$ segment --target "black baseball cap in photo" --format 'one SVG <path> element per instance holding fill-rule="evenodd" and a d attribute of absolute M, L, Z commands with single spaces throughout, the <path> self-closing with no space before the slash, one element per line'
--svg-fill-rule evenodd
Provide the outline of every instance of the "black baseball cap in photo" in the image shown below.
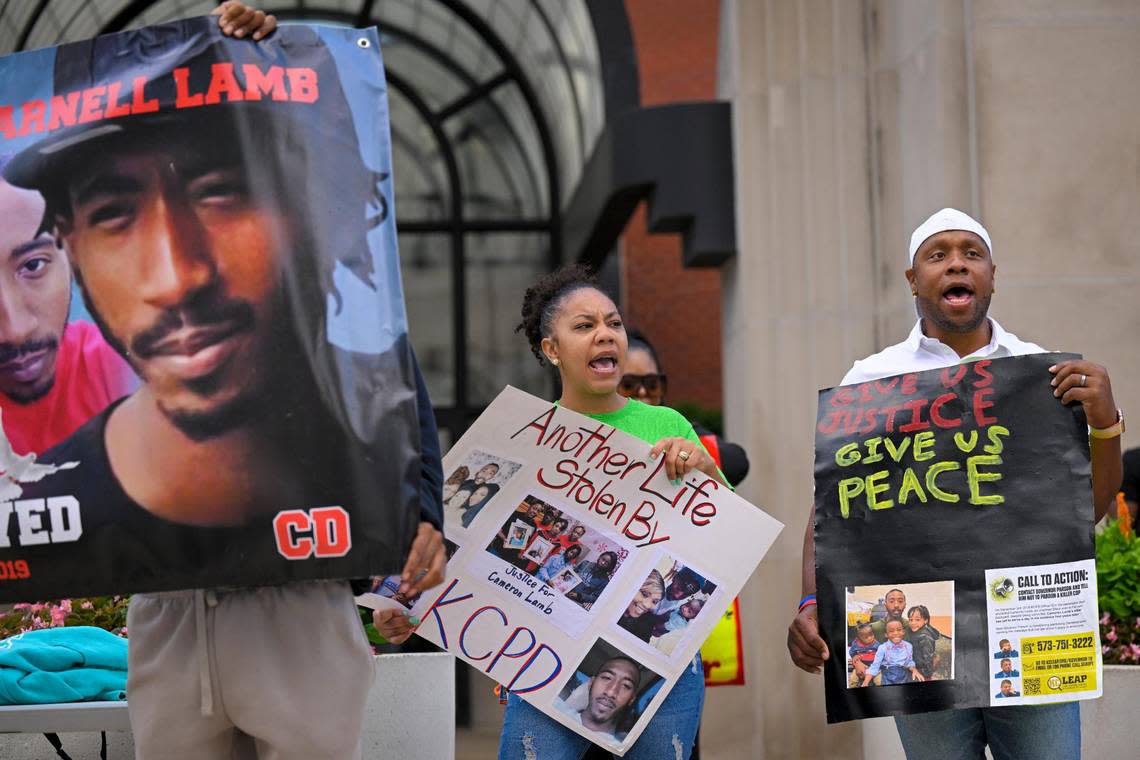
<path fill-rule="evenodd" d="M 53 184 L 74 160 L 97 151 L 107 140 L 125 140 L 184 124 L 206 123 L 220 116 L 236 120 L 241 114 L 283 116 L 302 109 L 314 110 L 318 100 L 323 116 L 310 115 L 311 120 L 337 118 L 327 108 L 347 115 L 348 109 L 331 55 L 315 31 L 305 27 L 292 27 L 271 45 L 224 37 L 214 18 L 201 16 L 63 45 L 56 50 L 51 107 L 69 111 L 68 125 L 45 133 L 43 138 L 13 156 L 2 172 L 6 180 L 17 186 L 40 190 Z M 247 64 L 257 68 L 256 81 L 247 76 Z"/>

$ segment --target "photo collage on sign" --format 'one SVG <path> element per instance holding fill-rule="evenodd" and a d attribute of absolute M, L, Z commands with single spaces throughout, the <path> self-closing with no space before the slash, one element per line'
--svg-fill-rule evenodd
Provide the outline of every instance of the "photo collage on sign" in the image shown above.
<path fill-rule="evenodd" d="M 487 547 L 490 554 L 529 574 L 584 610 L 589 610 L 603 593 L 629 554 L 629 549 L 611 537 L 536 496 L 528 495 L 505 519 Z"/>
<path fill-rule="evenodd" d="M 574 723 L 594 732 L 599 736 L 594 740 L 604 744 L 620 744 L 637 724 L 665 681 L 662 677 L 630 654 L 602 639 L 598 639 L 562 687 L 553 703 L 555 709 L 564 714 Z"/>
<path fill-rule="evenodd" d="M 847 666 L 846 675 L 848 689 L 953 679 L 954 655 L 954 581 L 933 582 L 846 587 Z"/>
<path fill-rule="evenodd" d="M 718 586 L 701 573 L 668 556 L 663 555 L 633 594 L 623 609 L 617 625 L 636 638 L 666 655 L 671 654 L 681 640 L 685 638 L 691 623 L 701 615 Z"/>
<path fill-rule="evenodd" d="M 475 449 L 446 477 L 443 487 L 443 498 L 445 517 L 445 529 L 449 535 L 454 535 L 458 528 L 466 530 L 520 468 L 521 464 Z"/>

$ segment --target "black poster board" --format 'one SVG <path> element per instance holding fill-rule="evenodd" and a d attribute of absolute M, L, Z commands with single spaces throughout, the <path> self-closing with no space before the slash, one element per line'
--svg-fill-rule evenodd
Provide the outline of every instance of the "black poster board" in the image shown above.
<path fill-rule="evenodd" d="M 1053 395 L 1048 368 L 1074 354 L 1038 354 L 1021 357 L 981 361 L 820 391 L 816 433 L 814 538 L 820 630 L 832 654 L 825 667 L 828 722 L 992 704 L 995 662 L 987 638 L 987 569 L 1067 562 L 1093 558 L 1091 471 L 1086 422 L 1081 407 L 1064 407 Z M 937 625 L 953 629 L 938 661 L 942 672 L 927 682 L 875 688 L 850 687 L 849 653 L 859 616 L 883 617 L 883 605 L 851 611 L 848 603 L 861 587 L 887 589 L 906 584 L 925 584 L 931 597 L 947 599 Z M 923 601 L 912 594 L 907 606 Z M 882 639 L 884 629 L 870 631 Z"/>

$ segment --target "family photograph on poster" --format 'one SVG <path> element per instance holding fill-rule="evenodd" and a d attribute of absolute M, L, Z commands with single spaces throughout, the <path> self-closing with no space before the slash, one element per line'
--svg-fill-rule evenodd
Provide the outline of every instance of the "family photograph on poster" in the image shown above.
<path fill-rule="evenodd" d="M 531 575 L 584 610 L 589 610 L 605 590 L 629 553 L 629 548 L 617 540 L 534 495 L 528 495 L 506 519 L 487 547 L 490 554 Z"/>
<path fill-rule="evenodd" d="M 630 654 L 599 638 L 562 687 L 554 701 L 554 707 L 573 722 L 592 732 L 599 734 L 603 743 L 622 742 L 637 723 L 662 684 L 662 677 Z"/>
<path fill-rule="evenodd" d="M 954 581 L 849 587 L 846 596 L 847 622 L 847 687 L 856 688 L 953 679 L 954 669 Z"/>
<path fill-rule="evenodd" d="M 453 470 L 447 475 L 443 485 L 443 498 L 445 513 L 445 529 L 450 535 L 458 532 L 457 525 L 466 530 L 476 518 L 520 468 L 521 464 L 475 449 Z"/>
<path fill-rule="evenodd" d="M 506 519 L 487 547 L 489 553 L 530 574 L 587 612 L 602 594 L 621 565 L 629 555 L 629 548 L 607 534 L 563 513 L 561 509 L 535 496 L 526 496 Z"/>
<path fill-rule="evenodd" d="M 718 586 L 698 572 L 667 556 L 663 556 L 649 573 L 630 599 L 618 621 L 618 625 L 629 633 L 667 655 L 671 653 L 686 632 L 689 626 L 701 613 Z"/>

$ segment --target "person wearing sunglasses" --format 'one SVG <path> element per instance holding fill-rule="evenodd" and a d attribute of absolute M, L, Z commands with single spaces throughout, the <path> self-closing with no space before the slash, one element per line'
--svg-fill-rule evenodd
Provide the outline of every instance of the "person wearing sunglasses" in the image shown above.
<path fill-rule="evenodd" d="M 618 386 L 618 391 L 621 395 L 655 406 L 664 405 L 667 388 L 667 376 L 662 370 L 656 351 L 646 336 L 636 329 L 627 330 L 628 350 L 625 369 Z M 736 487 L 748 474 L 750 465 L 746 452 L 740 445 L 727 441 L 695 420 L 690 420 L 703 445 L 713 457 L 731 486 Z"/>

